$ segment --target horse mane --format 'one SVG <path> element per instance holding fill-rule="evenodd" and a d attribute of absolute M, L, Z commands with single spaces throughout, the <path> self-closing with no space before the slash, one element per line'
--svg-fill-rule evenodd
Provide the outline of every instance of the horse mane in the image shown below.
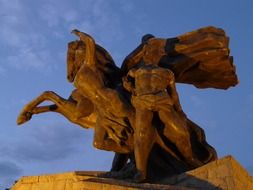
<path fill-rule="evenodd" d="M 112 88 L 116 88 L 119 83 L 121 83 L 122 75 L 121 69 L 117 67 L 110 54 L 102 47 L 96 44 L 96 56 L 98 64 L 97 65 L 98 69 L 102 71 L 102 72 L 105 76 L 106 81 L 107 79 L 106 87 Z"/>

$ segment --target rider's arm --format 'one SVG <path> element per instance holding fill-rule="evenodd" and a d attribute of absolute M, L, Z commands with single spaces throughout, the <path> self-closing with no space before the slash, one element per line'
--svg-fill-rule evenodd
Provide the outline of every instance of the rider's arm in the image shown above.
<path fill-rule="evenodd" d="M 95 64 L 95 54 L 96 46 L 95 41 L 89 34 L 82 32 L 79 31 L 75 29 L 71 32 L 73 33 L 80 37 L 80 40 L 83 41 L 86 47 L 85 54 L 85 60 L 84 60 L 87 65 L 91 65 Z"/>
<path fill-rule="evenodd" d="M 131 69 L 128 73 L 126 77 L 125 75 L 122 79 L 123 83 L 123 86 L 125 89 L 133 94 L 134 94 L 135 88 L 134 84 L 135 74 L 136 69 L 135 71 L 135 69 Z"/>

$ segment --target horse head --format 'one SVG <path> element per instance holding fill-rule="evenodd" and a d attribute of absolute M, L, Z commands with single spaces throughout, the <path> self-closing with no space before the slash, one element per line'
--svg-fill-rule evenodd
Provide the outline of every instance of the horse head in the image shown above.
<path fill-rule="evenodd" d="M 80 40 L 70 42 L 68 45 L 67 62 L 67 75 L 68 81 L 72 83 L 75 79 L 76 75 L 82 64 L 86 64 L 89 67 L 91 67 L 97 71 L 95 72 L 99 72 L 103 79 L 105 84 L 105 86 L 113 88 L 117 86 L 121 81 L 121 72 L 114 62 L 111 56 L 106 49 L 95 43 L 94 39 L 88 34 L 79 31 L 75 29 L 71 32 L 78 36 Z"/>

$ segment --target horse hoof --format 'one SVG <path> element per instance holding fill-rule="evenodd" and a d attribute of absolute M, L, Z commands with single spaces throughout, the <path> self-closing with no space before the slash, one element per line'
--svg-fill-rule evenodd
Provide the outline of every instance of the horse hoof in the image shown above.
<path fill-rule="evenodd" d="M 20 125 L 30 120 L 32 116 L 32 113 L 28 112 L 23 112 L 18 116 L 17 121 L 17 125 Z"/>

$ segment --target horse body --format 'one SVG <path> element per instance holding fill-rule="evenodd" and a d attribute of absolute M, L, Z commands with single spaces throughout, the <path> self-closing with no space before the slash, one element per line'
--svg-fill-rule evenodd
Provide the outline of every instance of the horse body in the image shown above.
<path fill-rule="evenodd" d="M 127 106 L 125 102 L 121 98 L 118 91 L 105 85 L 108 80 L 106 77 L 106 67 L 108 67 L 108 63 L 106 64 L 102 61 L 97 58 L 96 53 L 96 45 L 89 35 L 81 32 L 76 32 L 76 33 L 84 43 L 86 47 L 84 55 L 85 55 L 84 59 L 80 68 L 76 74 L 74 81 L 74 86 L 83 94 L 94 104 L 95 110 L 98 116 L 96 123 L 94 139 L 94 147 L 105 150 L 113 151 L 121 153 L 129 153 L 134 148 L 130 147 L 132 144 L 131 136 L 132 137 L 133 130 L 126 130 L 132 127 L 134 123 L 134 116 L 133 111 L 130 106 Z"/>

